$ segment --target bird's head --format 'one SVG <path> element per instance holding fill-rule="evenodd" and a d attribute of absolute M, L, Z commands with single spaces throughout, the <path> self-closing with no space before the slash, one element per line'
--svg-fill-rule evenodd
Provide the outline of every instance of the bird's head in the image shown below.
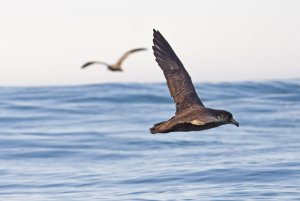
<path fill-rule="evenodd" d="M 239 127 L 239 123 L 236 121 L 235 120 L 230 112 L 222 110 L 217 110 L 216 115 L 215 113 L 216 121 L 217 121 L 224 124 L 233 124 L 237 126 L 238 127 Z"/>

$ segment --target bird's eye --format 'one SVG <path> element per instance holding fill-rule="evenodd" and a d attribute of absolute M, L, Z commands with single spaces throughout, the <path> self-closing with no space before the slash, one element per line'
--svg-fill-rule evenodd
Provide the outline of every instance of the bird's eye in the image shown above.
<path fill-rule="evenodd" d="M 222 114 L 220 115 L 218 115 L 217 118 L 220 119 L 224 119 L 224 115 Z"/>

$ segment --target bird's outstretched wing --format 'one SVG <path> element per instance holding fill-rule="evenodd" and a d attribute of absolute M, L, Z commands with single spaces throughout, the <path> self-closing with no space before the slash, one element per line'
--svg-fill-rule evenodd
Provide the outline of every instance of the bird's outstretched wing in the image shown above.
<path fill-rule="evenodd" d="M 205 107 L 197 95 L 191 79 L 189 75 L 185 69 L 183 65 L 169 44 L 159 31 L 154 30 L 153 46 L 152 46 L 156 60 L 159 66 L 160 66 L 164 73 L 170 93 L 173 98 L 176 105 L 176 114 L 180 113 L 183 110 L 189 107 L 194 106 L 198 106 Z"/>
<path fill-rule="evenodd" d="M 101 64 L 106 66 L 110 65 L 104 62 L 98 61 L 91 61 L 89 62 L 88 62 L 83 65 L 82 66 L 81 68 L 83 69 L 93 64 Z"/>
<path fill-rule="evenodd" d="M 125 59 L 132 53 L 139 51 L 143 51 L 148 49 L 144 48 L 134 48 L 136 49 L 132 49 L 124 53 L 121 58 L 117 61 L 115 65 L 120 67 Z"/>

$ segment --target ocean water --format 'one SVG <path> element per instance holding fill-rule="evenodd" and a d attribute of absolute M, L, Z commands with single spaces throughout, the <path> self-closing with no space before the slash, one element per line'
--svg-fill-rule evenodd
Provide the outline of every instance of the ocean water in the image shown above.
<path fill-rule="evenodd" d="M 227 200 L 274 200 L 279 201 L 300 200 L 300 80 L 284 80 L 278 81 L 225 83 L 196 83 L 196 89 L 201 99 L 207 107 L 229 110 L 240 124 L 239 128 L 232 125 L 227 125 L 206 131 L 155 135 L 150 134 L 148 129 L 155 123 L 168 119 L 174 114 L 175 107 L 165 84 L 102 84 L 60 87 L 0 87 L 0 201 L 47 201 L 62 200 L 66 201 L 127 200 Z"/>

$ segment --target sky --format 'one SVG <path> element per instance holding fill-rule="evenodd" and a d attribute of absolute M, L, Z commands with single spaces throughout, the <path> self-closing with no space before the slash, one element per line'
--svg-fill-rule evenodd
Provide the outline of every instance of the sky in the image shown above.
<path fill-rule="evenodd" d="M 193 82 L 251 81 L 261 80 L 300 78 L 300 1 L 296 0 L 166 0 L 153 0 L 149 1 L 133 0 L 55 0 L 48 1 L 32 0 L 0 0 L 0 86 L 30 86 L 88 84 L 112 82 L 165 82 L 163 73 L 156 63 L 151 49 L 153 28 L 158 29 L 170 43 L 192 78 Z M 109 72 L 104 66 L 97 65 L 81 70 L 80 66 L 88 60 L 101 60 L 111 63 L 115 62 L 126 50 L 137 47 L 146 47 L 149 51 L 133 54 L 123 63 L 124 73 Z"/>

